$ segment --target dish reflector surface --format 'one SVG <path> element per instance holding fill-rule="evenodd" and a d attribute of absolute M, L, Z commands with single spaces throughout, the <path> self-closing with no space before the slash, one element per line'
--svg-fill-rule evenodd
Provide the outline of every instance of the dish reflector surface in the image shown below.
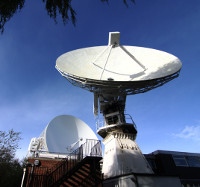
<path fill-rule="evenodd" d="M 79 49 L 66 53 L 62 55 L 57 59 L 56 63 L 56 67 L 61 74 L 65 77 L 73 84 L 80 87 L 85 88 L 89 90 L 94 92 L 98 92 L 103 89 L 109 91 L 109 90 L 118 89 L 119 93 L 124 94 L 134 94 L 144 92 L 154 88 L 160 86 L 178 76 L 182 65 L 181 61 L 173 55 L 165 52 L 153 49 L 141 47 L 129 46 L 125 46 L 119 45 L 118 38 L 119 40 L 119 33 L 114 33 L 112 41 L 112 35 L 110 35 L 109 44 L 108 46 L 101 46 Z M 114 40 L 118 41 L 112 44 Z"/>
<path fill-rule="evenodd" d="M 46 150 L 51 153 L 55 152 L 58 153 L 69 153 L 69 147 L 73 148 L 72 151 L 77 148 L 82 144 L 85 143 L 86 139 L 93 139 L 98 140 L 97 136 L 95 134 L 89 126 L 81 120 L 77 118 L 70 115 L 62 115 L 55 117 L 47 126 L 41 136 L 43 136 L 46 147 Z"/>
<path fill-rule="evenodd" d="M 113 48 L 110 46 L 102 46 L 98 47 L 94 47 L 75 50 L 64 54 L 57 59 L 56 67 L 61 71 L 73 77 L 79 77 L 85 79 L 89 79 L 107 81 L 111 79 L 115 81 L 135 81 L 155 79 L 173 74 L 180 70 L 181 66 L 180 60 L 176 57 L 168 53 L 153 49 L 139 47 L 127 46 L 120 46 Z"/>

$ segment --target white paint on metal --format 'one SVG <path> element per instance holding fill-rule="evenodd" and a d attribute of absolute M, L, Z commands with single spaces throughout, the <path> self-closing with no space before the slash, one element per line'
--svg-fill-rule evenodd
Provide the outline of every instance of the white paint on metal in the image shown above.
<path fill-rule="evenodd" d="M 34 137 L 33 139 L 32 137 L 30 144 L 29 145 L 28 152 L 33 152 L 38 150 L 40 142 L 38 138 Z"/>
<path fill-rule="evenodd" d="M 69 115 L 61 115 L 56 117 L 52 120 L 49 123 L 41 134 L 39 138 L 32 138 L 29 147 L 27 157 L 39 155 L 37 156 L 41 157 L 64 157 L 86 142 L 86 139 L 93 139 L 98 140 L 97 136 L 95 134 L 89 126 L 81 120 L 73 116 Z"/>
<path fill-rule="evenodd" d="M 80 49 L 69 52 L 62 55 L 58 58 L 56 64 L 56 68 L 60 71 L 71 77 L 78 77 L 84 80 L 90 79 L 94 80 L 98 80 L 107 81 L 111 78 L 115 81 L 135 81 L 148 80 L 155 79 L 167 76 L 175 73 L 180 70 L 182 66 L 181 62 L 178 58 L 171 54 L 161 51 L 153 49 L 140 47 L 128 46 L 118 46 L 114 47 L 102 46 L 94 47 Z"/>
<path fill-rule="evenodd" d="M 109 32 L 109 40 L 108 45 L 114 45 L 115 46 L 120 44 L 120 32 Z"/>
<path fill-rule="evenodd" d="M 85 139 L 98 139 L 97 137 L 90 127 L 85 123 L 81 120 L 73 116 L 69 115 L 62 115 L 55 117 L 47 126 L 44 131 L 43 135 L 47 149 L 48 152 L 53 152 L 68 153 L 67 149 L 68 147 L 76 142 L 76 146 L 72 148 L 74 149 L 73 150 L 77 148 L 87 140 Z M 78 142 L 77 141 L 81 139 L 83 140 Z"/>
<path fill-rule="evenodd" d="M 124 95 L 132 93 L 136 93 L 141 90 L 134 87 L 134 84 L 138 84 L 139 81 L 143 82 L 151 82 L 155 81 L 154 85 L 152 85 L 152 89 L 157 86 L 157 82 L 153 79 L 163 79 L 163 83 L 167 82 L 164 78 L 169 77 L 168 82 L 177 72 L 177 76 L 182 66 L 181 61 L 174 55 L 161 51 L 149 48 L 130 46 L 124 46 L 120 45 L 120 35 L 119 31 L 114 33 L 109 33 L 109 39 L 108 46 L 99 46 L 74 50 L 61 55 L 56 62 L 56 66 L 57 70 L 73 84 L 84 88 L 90 88 L 89 90 L 103 97 L 108 95 L 114 98 L 115 93 L 116 91 L 116 95 L 122 92 Z M 104 175 L 104 179 L 113 179 L 113 177 L 117 180 L 123 176 L 133 174 L 131 173 L 153 174 L 153 172 L 147 161 L 134 140 L 136 135 L 124 133 L 122 128 L 117 130 L 113 129 L 113 132 L 108 132 L 103 141 L 105 145 L 104 158 L 102 171 Z M 117 182 L 116 186 L 135 186 L 130 184 L 135 184 L 134 177 L 130 176 L 127 180 L 123 180 L 121 184 Z M 98 103 L 97 96 L 94 95 L 94 113 L 98 114 Z M 128 93 L 128 89 L 133 87 L 137 91 Z M 126 183 L 126 185 L 122 185 L 122 183 Z M 102 99 L 99 96 L 99 101 Z"/>
<path fill-rule="evenodd" d="M 93 108 L 93 112 L 96 117 L 98 114 L 98 95 L 95 91 L 94 93 L 94 97 Z"/>
<path fill-rule="evenodd" d="M 134 139 L 133 135 L 129 134 L 121 133 L 117 132 L 113 132 L 104 139 L 103 142 L 105 144 L 104 159 L 102 171 L 104 174 L 104 178 L 110 178 L 118 176 L 126 175 L 132 173 L 140 173 L 153 174 L 153 172 L 151 168 L 146 160 L 143 155 Z"/>

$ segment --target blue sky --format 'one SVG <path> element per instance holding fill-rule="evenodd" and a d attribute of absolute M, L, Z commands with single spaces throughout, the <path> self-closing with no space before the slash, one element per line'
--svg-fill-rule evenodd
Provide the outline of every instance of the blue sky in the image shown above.
<path fill-rule="evenodd" d="M 129 2 L 129 9 L 124 5 L 121 0 L 113 1 L 108 4 L 95 0 L 73 1 L 72 5 L 77 13 L 77 23 L 75 28 L 70 22 L 64 26 L 59 18 L 57 25 L 47 14 L 42 0 L 26 0 L 25 7 L 6 24 L 4 34 L 0 36 L 0 118 L 0 130 L 8 130 L 12 128 L 22 133 L 20 144 L 21 149 L 17 153 L 17 157 L 25 157 L 31 137 L 38 137 L 45 127 L 55 116 L 63 114 L 73 115 L 84 121 L 95 131 L 95 122 L 92 109 L 93 103 L 93 94 L 71 85 L 59 74 L 55 68 L 56 59 L 63 53 L 79 48 L 103 45 L 108 45 L 108 33 L 112 31 L 121 31 L 121 44 L 153 48 L 171 53 L 180 58 L 183 64 L 180 77 L 161 87 L 146 93 L 127 97 L 126 112 L 132 116 L 138 128 L 137 142 L 144 154 L 158 149 L 191 152 L 200 152 L 200 101 L 199 97 L 200 87 L 199 71 L 200 67 L 200 1 L 172 0 L 163 1 L 157 0 L 137 0 L 135 5 Z"/>

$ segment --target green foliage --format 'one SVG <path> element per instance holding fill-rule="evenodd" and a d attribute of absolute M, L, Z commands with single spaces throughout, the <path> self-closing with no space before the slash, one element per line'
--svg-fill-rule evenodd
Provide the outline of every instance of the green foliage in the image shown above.
<path fill-rule="evenodd" d="M 15 132 L 12 130 L 11 129 L 8 133 L 3 131 L 0 131 L 0 186 L 3 187 L 15 187 L 20 186 L 21 181 L 22 177 L 22 172 L 23 170 L 19 160 L 14 158 L 15 156 L 16 151 L 18 148 L 18 144 L 20 139 L 20 134 L 19 132 Z"/>
<path fill-rule="evenodd" d="M 46 2 L 46 9 L 49 16 L 54 19 L 55 23 L 58 15 L 58 14 L 62 16 L 62 19 L 64 24 L 66 24 L 70 19 L 75 26 L 76 20 L 76 13 L 71 4 L 72 0 L 42 0 L 45 4 Z M 18 11 L 16 10 L 20 10 L 23 8 L 25 1 L 26 0 L 0 0 L 0 32 L 3 33 L 4 31 L 4 26 L 6 22 L 10 20 L 10 18 Z M 124 4 L 128 7 L 127 0 L 123 0 Z M 103 2 L 109 2 L 109 0 L 100 0 Z M 129 0 L 134 3 L 135 3 L 135 0 Z M 70 13 L 70 17 L 69 15 Z"/>

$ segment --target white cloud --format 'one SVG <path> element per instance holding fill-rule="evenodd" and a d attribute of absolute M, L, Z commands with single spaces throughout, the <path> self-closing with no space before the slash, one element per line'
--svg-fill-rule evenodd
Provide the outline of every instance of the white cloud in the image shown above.
<path fill-rule="evenodd" d="M 180 138 L 188 139 L 191 139 L 195 141 L 200 141 L 200 125 L 195 125 L 197 126 L 187 126 L 179 133 L 174 134 L 172 135 Z"/>

